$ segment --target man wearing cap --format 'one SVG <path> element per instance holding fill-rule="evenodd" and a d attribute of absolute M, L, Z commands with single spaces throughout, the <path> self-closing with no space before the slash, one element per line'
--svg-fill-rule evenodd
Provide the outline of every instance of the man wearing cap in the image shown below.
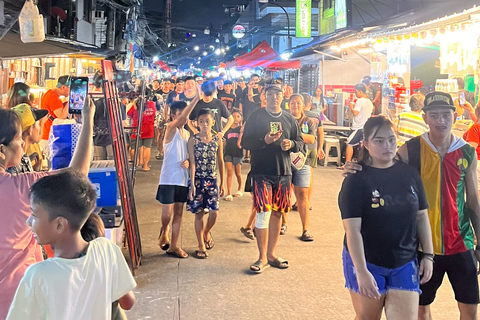
<path fill-rule="evenodd" d="M 230 80 L 225 80 L 224 83 L 224 90 L 218 93 L 217 97 L 223 102 L 229 111 L 230 112 L 231 112 L 235 102 L 235 96 L 232 91 L 233 87 L 232 81 Z"/>
<path fill-rule="evenodd" d="M 436 293 L 442 282 L 445 273 L 447 273 L 455 295 L 462 319 L 476 319 L 479 296 L 479 291 L 477 273 L 477 260 L 480 260 L 480 246 L 474 247 L 474 234 L 480 240 L 480 207 L 476 173 L 477 161 L 475 149 L 462 139 L 453 134 L 451 130 L 456 118 L 454 102 L 449 94 L 441 92 L 431 92 L 425 97 L 423 118 L 430 131 L 408 141 L 397 151 L 401 159 L 419 170 L 425 189 L 429 206 L 428 212 L 431 226 L 435 257 L 433 275 L 430 281 L 421 286 L 422 293 L 420 297 L 419 320 L 432 320 L 429 306 L 434 301 Z"/>
<path fill-rule="evenodd" d="M 24 103 L 16 106 L 11 109 L 18 114 L 21 120 L 22 128 L 22 140 L 25 142 L 23 147 L 24 153 L 31 144 L 39 143 L 41 139 L 42 128 L 40 120 L 48 115 L 48 110 L 40 110 L 31 108 L 28 104 Z M 14 167 L 9 167 L 6 171 L 12 175 L 16 175 L 21 173 L 32 172 L 34 171 L 29 156 L 25 153 L 22 158 L 20 164 Z"/>
<path fill-rule="evenodd" d="M 371 77 L 368 75 L 367 75 L 362 79 L 362 83 L 364 84 L 366 88 L 366 92 L 367 98 L 369 98 L 372 102 L 375 106 L 376 104 L 376 103 L 380 101 L 380 97 L 381 93 L 371 82 Z"/>
<path fill-rule="evenodd" d="M 68 97 L 70 90 L 70 78 L 67 74 L 58 78 L 57 84 L 55 88 L 49 90 L 42 96 L 41 103 L 41 108 L 48 111 L 48 117 L 43 126 L 43 130 L 41 138 L 41 145 L 44 151 L 48 150 L 48 141 L 51 127 L 53 123 L 53 120 L 57 118 L 61 119 L 65 119 L 68 117 L 69 111 L 68 103 L 63 103 L 60 97 Z"/>
<path fill-rule="evenodd" d="M 195 78 L 195 82 L 199 85 L 201 86 L 204 82 L 204 81 L 203 77 L 199 76 Z"/>
<path fill-rule="evenodd" d="M 419 320 L 431 320 L 430 304 L 434 301 L 437 290 L 440 286 L 446 272 L 453 289 L 460 312 L 460 320 L 477 319 L 477 305 L 479 301 L 479 290 L 477 274 L 477 263 L 480 259 L 480 245 L 474 246 L 474 235 L 480 240 L 480 207 L 476 173 L 477 161 L 475 149 L 462 139 L 453 134 L 451 130 L 456 118 L 454 103 L 449 93 L 433 92 L 426 95 L 423 109 L 424 113 L 423 118 L 431 130 L 408 141 L 398 149 L 398 155 L 400 159 L 416 168 L 420 173 L 425 189 L 429 208 L 428 212 L 432 233 L 434 252 L 419 253 L 419 259 L 424 255 L 431 255 L 434 259 L 433 276 L 428 282 L 420 286 L 422 293 L 420 297 Z M 347 163 L 345 173 L 351 173 L 361 170 L 361 166 L 353 163 Z"/>
<path fill-rule="evenodd" d="M 238 109 L 243 113 L 243 105 L 247 95 L 248 91 L 246 84 L 245 78 L 244 77 L 240 77 L 236 79 L 236 83 L 235 96 L 236 96 L 235 103 L 234 107 Z"/>
<path fill-rule="evenodd" d="M 255 232 L 259 254 L 258 260 L 249 267 L 252 273 L 260 273 L 269 266 L 284 269 L 289 267 L 288 261 L 282 259 L 276 256 L 275 250 L 280 232 L 282 213 L 290 212 L 290 190 L 292 170 L 291 165 L 290 153 L 304 150 L 304 144 L 298 124 L 291 114 L 283 111 L 280 106 L 283 99 L 282 85 L 271 83 L 266 86 L 266 97 L 267 103 L 266 107 L 254 111 L 246 122 L 242 140 L 242 147 L 251 151 L 251 165 L 253 196 L 254 207 L 256 211 Z"/>

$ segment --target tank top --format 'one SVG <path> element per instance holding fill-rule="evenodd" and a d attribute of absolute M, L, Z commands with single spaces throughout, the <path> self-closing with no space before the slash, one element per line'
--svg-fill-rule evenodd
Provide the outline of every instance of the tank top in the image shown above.
<path fill-rule="evenodd" d="M 188 187 L 189 169 L 181 169 L 181 163 L 188 158 L 188 152 L 187 148 L 188 138 L 186 139 L 182 138 L 179 129 L 175 128 L 176 132 L 173 139 L 168 143 L 164 144 L 164 157 L 160 177 L 159 185 L 172 185 Z"/>
<path fill-rule="evenodd" d="M 212 140 L 208 143 L 204 143 L 200 138 L 199 133 L 193 136 L 194 148 L 195 166 L 195 178 L 213 179 L 217 178 L 217 153 L 219 141 L 217 134 L 212 136 Z"/>

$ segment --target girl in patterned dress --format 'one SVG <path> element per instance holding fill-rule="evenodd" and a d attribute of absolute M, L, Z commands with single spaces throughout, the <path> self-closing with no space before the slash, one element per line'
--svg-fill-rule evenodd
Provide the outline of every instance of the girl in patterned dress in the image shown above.
<path fill-rule="evenodd" d="M 224 169 L 223 152 L 223 145 L 217 135 L 212 133 L 212 128 L 215 122 L 212 112 L 208 109 L 203 109 L 198 112 L 197 122 L 199 129 L 199 133 L 192 136 L 188 142 L 188 150 L 190 163 L 191 183 L 189 194 L 189 201 L 187 204 L 187 210 L 195 214 L 195 229 L 198 241 L 199 249 L 195 251 L 195 257 L 201 259 L 205 259 L 208 255 L 206 251 L 212 249 L 214 244 L 210 231 L 213 227 L 217 219 L 219 204 L 219 197 L 223 196 L 224 191 L 223 186 Z M 217 186 L 217 163 L 219 168 L 220 178 L 219 184 Z M 204 219 L 205 212 L 209 213 L 206 225 L 204 227 Z"/>

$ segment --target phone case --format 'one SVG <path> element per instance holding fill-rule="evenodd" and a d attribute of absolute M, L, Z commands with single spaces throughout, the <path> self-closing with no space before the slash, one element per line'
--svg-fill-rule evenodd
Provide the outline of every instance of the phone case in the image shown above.
<path fill-rule="evenodd" d="M 281 122 L 270 122 L 270 130 L 272 134 L 275 134 L 281 131 L 282 131 L 281 128 Z"/>

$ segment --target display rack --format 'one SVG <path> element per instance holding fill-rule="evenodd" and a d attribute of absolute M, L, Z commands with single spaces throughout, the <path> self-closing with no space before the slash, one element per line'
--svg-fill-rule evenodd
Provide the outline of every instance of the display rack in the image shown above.
<path fill-rule="evenodd" d="M 109 128 L 112 139 L 115 166 L 119 190 L 120 200 L 123 212 L 125 224 L 125 232 L 126 242 L 128 246 L 130 257 L 129 265 L 133 274 L 135 274 L 135 270 L 141 265 L 142 252 L 133 187 L 135 170 L 130 175 L 128 156 L 124 131 L 121 115 L 121 107 L 119 101 L 118 92 L 115 85 L 112 65 L 111 61 L 101 60 L 103 83 L 103 88 L 107 113 Z M 141 117 L 143 106 L 142 102 L 139 112 Z M 141 119 L 140 117 L 138 133 L 140 130 Z M 135 160 L 138 150 L 135 151 Z"/>

